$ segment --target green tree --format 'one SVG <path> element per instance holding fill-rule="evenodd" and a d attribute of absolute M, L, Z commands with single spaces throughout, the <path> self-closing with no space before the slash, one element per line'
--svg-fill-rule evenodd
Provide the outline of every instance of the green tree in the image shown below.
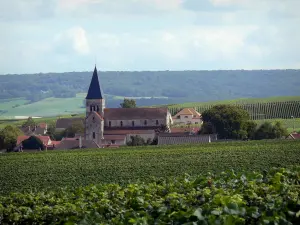
<path fill-rule="evenodd" d="M 28 119 L 23 123 L 22 127 L 29 127 L 29 126 L 33 128 L 36 124 L 34 120 L 33 121 L 32 117 L 28 117 Z"/>
<path fill-rule="evenodd" d="M 123 103 L 120 103 L 121 108 L 134 108 L 138 107 L 136 105 L 136 101 L 133 99 L 127 99 L 125 97 Z"/>
<path fill-rule="evenodd" d="M 22 144 L 24 149 L 39 149 L 44 150 L 44 146 L 42 142 L 39 138 L 35 136 L 31 136 L 31 137 L 23 141 Z"/>
<path fill-rule="evenodd" d="M 22 132 L 17 128 L 9 125 L 0 131 L 0 149 L 5 149 L 8 151 L 12 151 L 13 149 L 16 145 L 17 141 L 17 137 L 20 135 L 22 135 Z"/>
<path fill-rule="evenodd" d="M 147 141 L 146 143 L 145 141 L 141 136 L 137 135 L 133 136 L 130 136 L 130 141 L 127 142 L 127 145 L 130 146 L 140 146 L 147 145 Z"/>
<path fill-rule="evenodd" d="M 256 124 L 254 121 L 247 121 L 245 126 L 246 128 L 247 134 L 247 138 L 250 139 L 254 139 L 257 126 L 257 122 Z"/>
<path fill-rule="evenodd" d="M 249 121 L 250 117 L 247 111 L 237 106 L 229 105 L 217 105 L 208 110 L 207 110 L 202 113 L 202 117 L 204 124 L 204 128 L 201 133 L 213 133 L 211 132 L 217 133 L 220 139 L 242 139 L 247 138 L 248 134 L 247 129 L 247 122 Z"/>
<path fill-rule="evenodd" d="M 275 137 L 276 138 L 280 138 L 285 137 L 289 135 L 288 131 L 283 125 L 280 121 L 278 121 L 274 124 L 273 129 L 273 130 Z"/>
<path fill-rule="evenodd" d="M 254 137 L 256 140 L 269 139 L 276 139 L 288 136 L 288 132 L 286 128 L 282 125 L 282 123 L 278 121 L 273 126 L 273 124 L 269 122 L 265 122 L 262 124 L 260 126 L 256 131 Z"/>

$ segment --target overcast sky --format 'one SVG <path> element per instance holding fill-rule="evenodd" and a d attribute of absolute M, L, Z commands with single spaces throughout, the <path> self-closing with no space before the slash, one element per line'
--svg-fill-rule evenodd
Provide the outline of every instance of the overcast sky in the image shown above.
<path fill-rule="evenodd" d="M 92 70 L 95 62 L 99 70 L 206 70 L 229 69 L 273 69 L 300 68 L 300 0 L 0 0 L 0 74 L 17 73 L 80 71 Z"/>

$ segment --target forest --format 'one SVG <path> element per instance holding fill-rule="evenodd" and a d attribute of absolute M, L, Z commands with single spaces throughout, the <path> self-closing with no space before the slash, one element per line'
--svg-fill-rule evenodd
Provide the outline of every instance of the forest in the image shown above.
<path fill-rule="evenodd" d="M 112 71 L 106 72 L 99 71 L 98 73 L 101 85 L 105 94 L 109 96 L 134 97 L 150 97 L 150 99 L 138 99 L 137 104 L 142 105 L 167 104 L 189 102 L 195 101 L 200 102 L 231 99 L 242 98 L 256 98 L 276 96 L 295 96 L 300 95 L 300 70 L 225 70 L 219 71 L 150 71 L 132 72 Z M 92 71 L 80 72 L 25 74 L 20 75 L 14 74 L 0 76 L 0 100 L 7 100 L 15 98 L 24 98 L 30 101 L 28 104 L 50 97 L 61 98 L 70 98 L 75 97 L 77 93 L 87 92 L 88 87 L 92 76 Z M 119 101 L 110 101 L 109 107 L 114 107 L 119 104 Z"/>

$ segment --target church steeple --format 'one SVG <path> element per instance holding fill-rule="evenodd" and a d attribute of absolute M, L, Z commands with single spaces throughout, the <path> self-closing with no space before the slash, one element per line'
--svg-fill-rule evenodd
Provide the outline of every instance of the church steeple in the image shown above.
<path fill-rule="evenodd" d="M 103 99 L 104 96 L 101 89 L 101 85 L 100 85 L 97 71 L 96 64 L 95 66 L 91 82 L 89 88 L 88 93 L 86 97 L 86 99 Z"/>

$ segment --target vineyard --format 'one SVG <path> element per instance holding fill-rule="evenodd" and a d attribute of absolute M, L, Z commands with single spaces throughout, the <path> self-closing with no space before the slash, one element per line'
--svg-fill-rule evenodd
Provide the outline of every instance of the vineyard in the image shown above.
<path fill-rule="evenodd" d="M 252 120 L 275 119 L 280 118 L 285 119 L 289 119 L 293 117 L 296 118 L 300 118 L 300 101 L 286 101 L 284 102 L 265 102 L 249 103 L 237 102 L 233 103 L 229 102 L 227 104 L 235 105 L 240 107 L 248 111 Z M 199 105 L 195 104 L 190 106 L 196 109 L 200 113 L 208 109 L 212 108 L 215 104 L 203 104 Z M 185 107 L 180 107 L 177 105 L 170 105 L 169 108 L 171 114 L 174 115 L 178 112 Z"/>
<path fill-rule="evenodd" d="M 289 225 L 300 224 L 300 207 L 299 203 L 300 189 L 300 167 L 288 169 L 280 168 L 262 172 L 247 172 L 241 173 L 233 171 L 228 171 L 217 174 L 210 173 L 194 176 L 187 175 L 176 178 L 162 179 L 156 178 L 146 183 L 139 182 L 121 186 L 117 184 L 111 184 L 44 192 L 19 194 L 15 193 L 5 197 L 0 197 L 0 224 L 96 224 L 191 224 L 285 224 Z"/>
<path fill-rule="evenodd" d="M 116 149 L 99 149 L 63 151 L 54 151 L 31 153 L 18 153 L 4 154 L 0 155 L 0 195 L 5 195 L 11 192 L 44 190 L 48 188 L 52 190 L 56 188 L 68 186 L 76 187 L 99 183 L 115 183 L 124 184 L 130 182 L 134 182 L 138 180 L 147 181 L 153 176 L 166 177 L 178 176 L 187 173 L 193 175 L 211 171 L 218 172 L 233 168 L 237 171 L 248 170 L 262 170 L 274 167 L 287 167 L 300 164 L 300 141 L 276 140 L 271 141 L 231 142 L 213 143 L 194 145 L 131 147 L 127 147 Z"/>

